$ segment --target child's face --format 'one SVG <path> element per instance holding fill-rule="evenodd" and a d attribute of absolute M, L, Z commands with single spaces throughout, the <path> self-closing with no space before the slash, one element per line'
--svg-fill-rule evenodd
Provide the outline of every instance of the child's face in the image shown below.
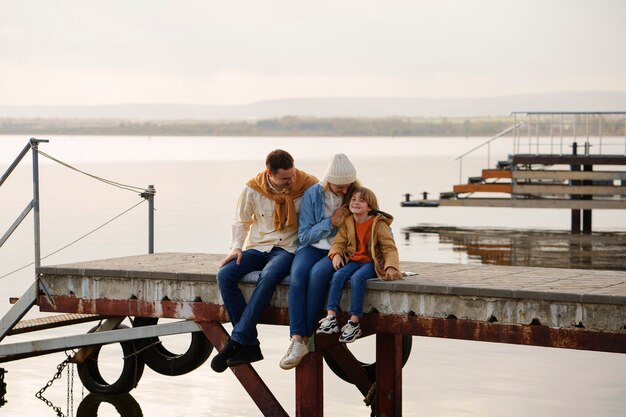
<path fill-rule="evenodd" d="M 369 205 L 362 197 L 361 193 L 356 192 L 352 197 L 350 201 L 349 208 L 350 212 L 354 214 L 366 214 L 372 209 Z"/>

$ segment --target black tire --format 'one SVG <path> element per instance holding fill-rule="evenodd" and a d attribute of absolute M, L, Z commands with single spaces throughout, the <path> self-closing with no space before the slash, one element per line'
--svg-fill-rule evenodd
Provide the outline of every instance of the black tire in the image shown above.
<path fill-rule="evenodd" d="M 110 395 L 94 394 L 93 393 L 86 396 L 81 402 L 76 412 L 76 417 L 97 417 L 100 404 L 105 403 L 111 404 L 121 417 L 144 417 L 140 406 L 136 400 L 129 394 Z"/>
<path fill-rule="evenodd" d="M 344 372 L 338 363 L 328 354 L 323 355 L 325 361 L 331 370 L 340 378 L 349 383 L 353 383 Z M 410 355 L 412 347 L 412 335 L 405 335 L 402 339 L 402 365 L 405 365 Z M 376 362 L 368 364 L 359 361 L 359 362 L 368 375 L 371 381 L 375 381 L 376 375 Z"/>
<path fill-rule="evenodd" d="M 135 341 L 137 347 L 140 352 L 140 356 L 143 361 L 149 368 L 162 375 L 175 376 L 186 374 L 194 370 L 203 364 L 209 357 L 213 349 L 213 346 L 203 332 L 193 332 L 191 335 L 191 341 L 186 352 L 179 354 L 175 354 L 163 346 L 158 337 L 139 339 Z M 148 318 L 136 317 L 133 321 L 133 327 L 152 325 L 158 323 L 158 318 Z"/>
<path fill-rule="evenodd" d="M 113 395 L 116 394 L 126 394 L 136 387 L 143 373 L 144 367 L 144 363 L 138 355 L 134 354 L 137 350 L 133 341 L 120 341 L 124 358 L 124 365 L 119 377 L 115 382 L 109 383 L 103 378 L 100 372 L 98 358 L 102 345 L 96 346 L 94 352 L 82 363 L 77 365 L 78 374 L 85 388 L 92 393 Z M 117 328 L 129 328 L 125 325 L 121 325 Z M 94 327 L 89 331 L 92 332 L 98 327 Z"/>

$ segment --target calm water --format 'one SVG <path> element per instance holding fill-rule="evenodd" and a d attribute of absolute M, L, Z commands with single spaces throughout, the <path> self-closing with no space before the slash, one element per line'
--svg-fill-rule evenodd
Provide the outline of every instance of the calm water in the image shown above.
<path fill-rule="evenodd" d="M 50 137 L 51 143 L 41 145 L 42 150 L 89 173 L 126 184 L 156 187 L 156 252 L 226 252 L 230 237 L 230 223 L 237 197 L 244 182 L 263 168 L 264 155 L 278 147 L 291 151 L 299 168 L 321 176 L 332 153 L 345 151 L 354 162 L 362 182 L 377 193 L 382 209 L 394 213 L 400 254 L 403 260 L 459 263 L 540 261 L 550 252 L 575 260 L 567 266 L 612 267 L 623 269 L 626 214 L 623 210 L 594 211 L 594 229 L 600 232 L 589 242 L 572 242 L 561 232 L 569 228 L 568 210 L 451 208 L 399 208 L 404 193 L 447 192 L 459 178 L 459 169 L 453 158 L 484 140 L 457 138 L 192 138 L 96 137 Z M 404 416 L 549 416 L 553 417 L 622 416 L 626 405 L 626 355 L 620 355 L 414 337 L 413 353 L 404 369 Z M 146 368 L 142 380 L 124 404 L 101 403 L 98 416 L 136 415 L 155 416 L 259 416 L 259 411 L 231 373 L 214 374 L 208 364 L 185 376 L 165 377 Z M 41 158 L 42 255 L 46 255 L 70 243 L 141 200 L 135 193 L 105 185 Z M 143 204 L 76 244 L 42 261 L 44 265 L 145 253 L 147 249 L 147 206 Z M 64 353 L 6 363 L 8 391 L 0 415 L 56 416 L 54 411 L 33 395 L 53 377 Z M 283 327 L 262 326 L 260 333 L 265 360 L 255 366 L 286 410 L 294 415 L 294 373 L 279 370 L 278 363 L 288 345 L 288 329 Z M 0 189 L 0 233 L 2 235 L 32 197 L 30 155 Z M 369 416 L 358 391 L 329 372 L 325 372 L 325 411 L 328 416 Z M 32 262 L 32 224 L 31 215 L 0 250 L 0 276 Z M 90 415 L 84 411 L 95 405 L 83 390 L 77 375 L 69 392 L 65 372 L 44 394 L 67 415 Z M 20 296 L 33 280 L 34 270 L 30 267 L 0 280 L 0 313 L 9 309 L 8 296 Z M 0 172 L 4 171 L 27 142 L 27 137 L 0 136 Z M 463 177 L 475 176 L 487 165 L 486 154 L 464 160 Z M 373 343 L 365 338 L 350 347 L 363 362 L 373 360 Z M 110 375 L 115 376 L 121 353 L 111 346 L 102 353 L 111 357 Z M 88 324 L 70 329 L 49 331 L 39 337 L 87 332 Z M 183 336 L 164 340 L 172 350 L 187 343 Z M 504 142 L 490 151 L 504 159 L 510 146 Z M 3 343 L 30 340 L 31 336 L 11 336 Z M 609 253 L 592 252 L 597 242 L 610 249 Z M 41 315 L 31 311 L 28 318 Z"/>

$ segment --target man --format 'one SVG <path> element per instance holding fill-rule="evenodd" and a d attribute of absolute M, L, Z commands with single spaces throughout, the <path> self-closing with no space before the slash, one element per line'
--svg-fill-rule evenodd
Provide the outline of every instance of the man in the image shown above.
<path fill-rule="evenodd" d="M 258 342 L 256 326 L 261 315 L 268 306 L 277 284 L 289 274 L 291 265 L 298 242 L 298 213 L 301 196 L 307 188 L 318 182 L 316 178 L 295 168 L 292 156 L 284 150 L 274 150 L 266 157 L 266 169 L 248 182 L 239 199 L 232 231 L 231 253 L 221 262 L 217 277 L 219 289 L 233 327 L 232 333 L 223 350 L 216 355 L 210 365 L 215 372 L 223 372 L 227 367 L 250 363 L 264 359 Z M 255 289 L 247 304 L 238 284 L 248 272 L 261 270 Z M 247 238 L 246 250 L 242 249 Z"/>

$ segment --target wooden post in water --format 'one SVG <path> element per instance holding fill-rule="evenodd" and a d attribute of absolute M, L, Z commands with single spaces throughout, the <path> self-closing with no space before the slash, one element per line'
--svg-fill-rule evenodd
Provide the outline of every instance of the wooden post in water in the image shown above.
<path fill-rule="evenodd" d="M 584 209 L 582 214 L 582 218 L 583 224 L 582 230 L 584 234 L 592 234 L 592 209 Z M 593 171 L 593 165 L 584 165 L 583 170 L 587 172 Z M 593 180 L 584 180 L 582 185 L 593 185 Z M 594 196 L 590 195 L 585 195 L 582 199 L 588 200 L 592 200 Z"/>
<path fill-rule="evenodd" d="M 402 416 L 402 334 L 376 333 L 376 416 L 397 417 Z"/>
<path fill-rule="evenodd" d="M 323 355 L 319 352 L 315 351 L 306 355 L 295 369 L 296 381 L 296 417 L 323 417 L 324 413 L 323 398 Z"/>

